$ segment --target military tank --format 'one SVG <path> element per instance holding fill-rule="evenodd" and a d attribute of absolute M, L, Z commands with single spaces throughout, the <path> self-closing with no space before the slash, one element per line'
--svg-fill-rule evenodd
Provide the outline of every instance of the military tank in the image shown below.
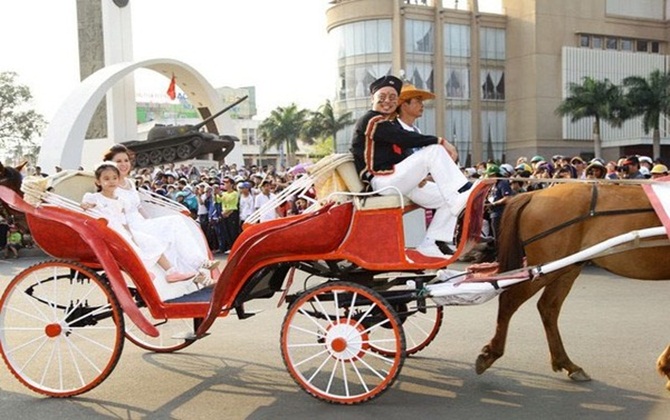
<path fill-rule="evenodd" d="M 231 135 L 219 135 L 213 120 L 247 99 L 247 95 L 195 125 L 169 125 L 157 124 L 151 128 L 147 136 L 147 140 L 141 141 L 128 141 L 122 143 L 135 154 L 135 166 L 139 168 L 186 160 L 212 153 L 214 160 L 221 161 L 232 151 L 238 138 Z M 200 131 L 206 125 L 209 131 Z"/>

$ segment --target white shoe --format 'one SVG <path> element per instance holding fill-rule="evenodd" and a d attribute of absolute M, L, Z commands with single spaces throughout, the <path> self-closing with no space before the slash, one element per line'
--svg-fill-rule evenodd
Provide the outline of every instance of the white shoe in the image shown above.
<path fill-rule="evenodd" d="M 465 209 L 471 190 L 472 189 L 456 195 L 454 199 L 449 202 L 450 206 L 450 212 L 455 216 L 459 216 L 461 212 Z"/>
<path fill-rule="evenodd" d="M 434 243 L 423 243 L 416 248 L 416 251 L 420 253 L 425 256 L 435 258 L 442 258 L 447 259 L 452 256 L 447 254 L 442 253 L 437 245 L 433 242 Z"/>

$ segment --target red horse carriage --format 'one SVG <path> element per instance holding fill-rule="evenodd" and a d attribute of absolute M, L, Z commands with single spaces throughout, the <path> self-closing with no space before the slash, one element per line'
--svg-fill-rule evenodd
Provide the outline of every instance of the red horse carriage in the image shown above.
<path fill-rule="evenodd" d="M 308 176 L 299 179 L 287 194 L 301 194 L 316 187 L 319 196 L 305 213 L 259 224 L 248 224 L 234 245 L 224 268 L 214 273 L 218 279 L 215 285 L 178 297 L 163 298 L 137 255 L 123 238 L 107 226 L 107 222 L 81 210 L 79 203 L 83 194 L 95 188 L 91 173 L 66 172 L 36 182 L 23 181 L 23 196 L 7 187 L 0 187 L 0 197 L 12 210 L 23 214 L 37 244 L 53 258 L 27 268 L 12 279 L 0 299 L 0 353 L 14 376 L 30 389 L 49 396 L 64 397 L 81 394 L 100 384 L 112 371 L 120 357 L 125 339 L 149 351 L 168 352 L 179 350 L 206 336 L 214 320 L 235 313 L 241 320 L 253 315 L 245 311 L 245 302 L 277 296 L 289 305 L 281 331 L 281 354 L 291 376 L 307 393 L 329 402 L 349 404 L 370 400 L 386 390 L 397 378 L 405 357 L 427 346 L 441 328 L 442 306 L 430 302 L 430 282 L 436 281 L 436 270 L 446 267 L 445 260 L 425 257 L 405 245 L 402 216 L 415 207 L 402 197 L 363 196 L 347 192 L 360 190 L 360 185 L 345 185 L 357 180 L 350 155 L 336 155 L 317 164 Z M 465 216 L 462 239 L 455 258 L 477 242 L 481 229 L 481 213 L 489 185 L 482 183 L 472 192 L 470 211 L 475 217 Z M 185 223 L 193 226 L 193 234 L 203 236 L 193 221 L 181 213 L 182 207 L 144 191 L 143 206 L 154 216 L 182 214 Z M 292 284 L 299 271 L 308 277 L 301 288 Z M 327 198 L 329 188 L 337 190 Z"/>
<path fill-rule="evenodd" d="M 427 258 L 408 246 L 404 226 L 415 206 L 401 195 L 388 196 L 354 193 L 362 189 L 348 153 L 323 159 L 267 206 L 274 206 L 290 196 L 305 196 L 313 205 L 302 214 L 247 226 L 235 243 L 224 268 L 216 272 L 216 285 L 177 297 L 162 297 L 144 266 L 130 246 L 101 219 L 93 218 L 78 207 L 82 194 L 94 186 L 90 173 L 71 172 L 33 184 L 24 181 L 24 197 L 11 188 L 0 186 L 0 199 L 15 211 L 24 214 L 35 240 L 53 259 L 33 265 L 12 278 L 0 299 L 0 353 L 16 379 L 36 392 L 55 397 L 75 396 L 96 387 L 111 373 L 119 359 L 126 339 L 143 348 L 154 352 L 173 352 L 204 338 L 213 322 L 232 313 L 242 320 L 252 315 L 245 310 L 245 302 L 279 296 L 279 303 L 289 305 L 280 332 L 281 354 L 290 376 L 309 394 L 331 403 L 354 404 L 373 399 L 390 387 L 399 375 L 406 356 L 424 349 L 435 337 L 441 326 L 444 305 L 477 304 L 491 299 L 510 286 L 571 265 L 602 252 L 602 246 L 552 263 L 551 267 L 535 266 L 479 279 L 471 272 L 454 272 L 444 269 L 480 240 L 484 201 L 494 181 L 475 183 L 460 225 L 459 247 L 451 260 Z M 143 193 L 144 206 L 156 217 L 166 214 L 180 214 L 181 207 L 149 193 Z M 635 238 L 663 235 L 663 227 L 636 234 Z M 608 247 L 631 240 L 623 234 L 603 246 Z M 194 235 L 203 235 L 186 215 L 183 222 L 194 226 Z M 303 275 L 302 286 L 293 282 L 299 272 Z"/>

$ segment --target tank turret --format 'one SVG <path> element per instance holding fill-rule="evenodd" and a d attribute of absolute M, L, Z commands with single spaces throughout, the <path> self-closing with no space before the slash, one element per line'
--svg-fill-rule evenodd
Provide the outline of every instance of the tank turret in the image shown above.
<path fill-rule="evenodd" d="M 122 143 L 135 154 L 135 166 L 139 168 L 186 160 L 212 153 L 214 160 L 221 161 L 235 148 L 235 142 L 240 141 L 237 137 L 230 135 L 219 135 L 214 124 L 213 120 L 248 98 L 248 96 L 244 96 L 225 108 L 194 125 L 170 125 L 156 124 L 148 133 L 146 141 L 128 141 Z M 209 132 L 200 130 L 207 125 Z"/>

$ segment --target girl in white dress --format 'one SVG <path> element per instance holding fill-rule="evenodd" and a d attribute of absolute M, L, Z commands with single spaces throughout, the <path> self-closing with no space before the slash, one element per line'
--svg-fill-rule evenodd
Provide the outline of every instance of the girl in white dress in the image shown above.
<path fill-rule="evenodd" d="M 188 272 L 199 271 L 202 275 L 209 276 L 208 270 L 214 270 L 220 261 L 209 260 L 209 248 L 203 233 L 198 225 L 191 219 L 185 216 L 177 215 L 170 215 L 148 218 L 143 210 L 139 192 L 134 183 L 128 176 L 132 168 L 130 157 L 130 152 L 123 144 L 115 144 L 104 156 L 104 160 L 114 162 L 120 171 L 119 186 L 115 194 L 130 204 L 126 214 L 131 233 L 140 232 L 159 237 L 168 244 L 164 254 L 179 270 Z M 211 284 L 212 280 L 208 279 L 206 284 Z"/>
<path fill-rule="evenodd" d="M 194 280 L 198 272 L 178 272 L 163 253 L 167 247 L 167 243 L 154 236 L 141 232 L 131 232 L 128 227 L 127 212 L 129 204 L 117 196 L 119 178 L 120 174 L 116 165 L 111 162 L 105 162 L 97 167 L 95 171 L 95 180 L 99 193 L 86 193 L 83 198 L 81 206 L 84 210 L 95 209 L 98 214 L 107 219 L 109 227 L 121 235 L 137 254 L 152 275 L 152 279 L 157 278 L 154 272 L 156 264 L 165 270 L 164 280 L 168 283 L 182 282 L 186 280 Z M 173 297 L 179 296 L 198 289 L 194 286 L 173 290 L 166 295 L 159 290 L 159 295 Z"/>

